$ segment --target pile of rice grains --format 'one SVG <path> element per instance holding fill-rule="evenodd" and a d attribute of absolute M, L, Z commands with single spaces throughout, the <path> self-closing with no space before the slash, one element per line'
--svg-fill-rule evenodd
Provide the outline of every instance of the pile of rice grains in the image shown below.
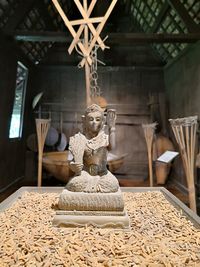
<path fill-rule="evenodd" d="M 152 192 L 132 193 L 123 193 L 125 203 L 131 222 L 131 231 L 127 231 L 107 229 L 98 229 L 91 226 L 83 228 L 57 228 L 52 226 L 52 222 L 55 212 L 54 207 L 58 200 L 58 193 L 44 193 L 26 192 L 9 208 L 0 214 L 0 266 L 25 266 L 30 267 L 35 266 L 39 267 L 60 266 L 80 267 L 89 266 L 95 267 L 124 266 L 159 267 L 164 266 L 168 267 L 173 266 L 200 266 L 200 229 L 195 228 L 191 222 L 169 203 L 161 192 L 156 191 Z"/>

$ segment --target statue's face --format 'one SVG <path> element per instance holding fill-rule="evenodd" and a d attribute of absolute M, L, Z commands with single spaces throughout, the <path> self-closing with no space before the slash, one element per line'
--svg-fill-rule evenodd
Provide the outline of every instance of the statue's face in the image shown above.
<path fill-rule="evenodd" d="M 94 112 L 92 112 L 88 114 L 87 113 L 86 120 L 87 129 L 93 133 L 97 133 L 101 130 L 103 121 L 103 117 L 101 113 L 102 112 L 96 111 Z"/>

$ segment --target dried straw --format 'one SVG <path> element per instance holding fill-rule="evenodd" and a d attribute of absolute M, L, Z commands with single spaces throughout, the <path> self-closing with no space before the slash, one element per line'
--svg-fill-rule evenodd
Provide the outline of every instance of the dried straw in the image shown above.
<path fill-rule="evenodd" d="M 50 124 L 50 120 L 48 119 L 36 119 L 36 128 L 37 132 L 38 146 L 38 186 L 39 188 L 42 184 L 42 161 L 44 145 L 48 130 L 49 130 Z"/>
<path fill-rule="evenodd" d="M 142 125 L 144 132 L 145 138 L 147 145 L 148 158 L 149 172 L 150 185 L 152 188 L 153 184 L 153 177 L 152 160 L 152 144 L 155 130 L 157 123 L 154 123 L 150 124 L 142 124 Z"/>
<path fill-rule="evenodd" d="M 196 198 L 195 193 L 194 172 L 195 148 L 196 135 L 197 121 L 198 116 L 192 116 L 190 117 L 181 118 L 175 119 L 171 119 L 169 120 L 174 134 L 177 142 L 179 146 L 180 152 L 182 159 L 185 172 L 188 186 L 189 198 L 190 207 L 195 213 L 196 211 Z"/>

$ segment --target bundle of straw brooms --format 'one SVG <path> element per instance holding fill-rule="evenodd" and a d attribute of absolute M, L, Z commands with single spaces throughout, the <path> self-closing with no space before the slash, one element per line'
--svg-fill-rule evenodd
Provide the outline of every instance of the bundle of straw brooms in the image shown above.
<path fill-rule="evenodd" d="M 48 119 L 37 119 L 34 121 L 36 121 L 37 141 L 38 139 L 38 186 L 39 188 L 42 184 L 42 160 L 44 145 L 45 141 L 50 125 L 50 120 Z"/>
<path fill-rule="evenodd" d="M 179 146 L 181 156 L 186 176 L 188 186 L 189 200 L 190 207 L 195 213 L 196 211 L 196 205 L 195 188 L 194 173 L 195 151 L 196 134 L 197 126 L 197 116 L 193 116 L 189 117 L 175 119 L 171 119 L 169 120 L 174 134 L 177 142 Z"/>
<path fill-rule="evenodd" d="M 189 200 L 189 204 L 191 209 L 196 213 L 196 200 L 195 187 L 194 174 L 195 152 L 196 133 L 197 127 L 197 116 L 193 116 L 189 117 L 172 119 L 169 120 L 176 140 L 178 144 L 186 176 L 188 188 Z M 144 124 L 142 125 L 144 132 L 145 138 L 147 145 L 148 158 L 149 168 L 149 172 L 150 186 L 153 186 L 153 182 L 152 159 L 152 144 L 155 130 L 156 126 L 156 122 L 151 124 Z"/>
<path fill-rule="evenodd" d="M 154 134 L 156 127 L 157 123 L 153 123 L 149 124 L 144 124 L 142 125 L 144 132 L 144 134 L 147 146 L 148 159 L 149 173 L 150 187 L 154 186 L 153 185 L 153 176 L 152 159 L 152 146 L 154 135 Z"/>

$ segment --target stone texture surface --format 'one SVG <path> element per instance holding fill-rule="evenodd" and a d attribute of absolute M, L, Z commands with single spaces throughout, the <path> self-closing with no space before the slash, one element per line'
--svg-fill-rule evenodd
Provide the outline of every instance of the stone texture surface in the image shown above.
<path fill-rule="evenodd" d="M 54 219 L 53 220 L 53 225 L 59 227 L 82 227 L 91 225 L 91 226 L 103 228 L 122 229 L 129 229 L 130 227 L 130 222 L 127 213 L 126 213 L 122 216 L 111 216 L 99 215 L 101 216 L 95 215 L 85 215 L 83 214 L 82 216 L 78 215 L 55 215 Z"/>
<path fill-rule="evenodd" d="M 59 198 L 59 201 L 58 206 L 60 210 L 64 210 L 89 211 L 123 211 L 124 209 L 124 204 L 122 194 L 120 188 L 117 192 L 113 193 L 93 193 L 75 192 L 69 191 L 66 189 L 64 189 Z"/>
<path fill-rule="evenodd" d="M 92 176 L 85 171 L 83 169 L 80 176 L 76 176 L 69 181 L 66 187 L 69 191 L 80 192 L 84 192 L 89 193 L 98 192 L 98 191 L 102 193 L 117 192 L 119 185 L 118 181 L 114 175 L 108 171 L 106 175 L 100 176 L 98 175 Z"/>

